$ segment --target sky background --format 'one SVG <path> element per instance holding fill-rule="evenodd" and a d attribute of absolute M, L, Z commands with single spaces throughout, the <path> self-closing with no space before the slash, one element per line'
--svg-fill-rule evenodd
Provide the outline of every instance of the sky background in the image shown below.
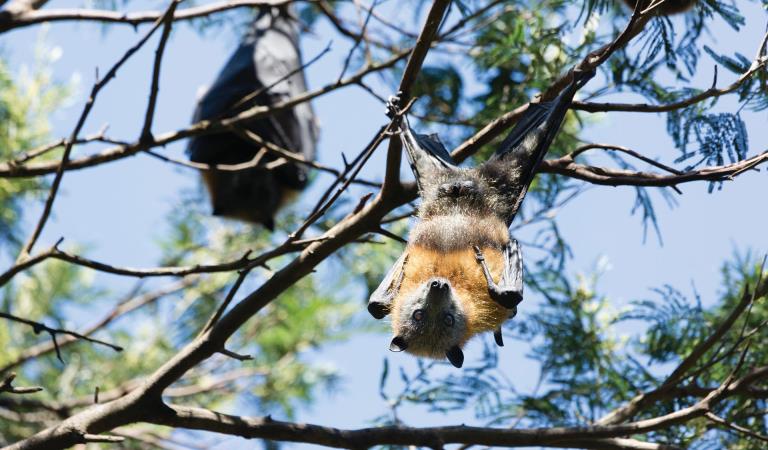
<path fill-rule="evenodd" d="M 574 255 L 568 266 L 571 275 L 602 270 L 598 287 L 617 309 L 633 299 L 655 298 L 649 289 L 669 284 L 690 295 L 694 286 L 706 305 L 714 301 L 720 291 L 720 265 L 736 251 L 755 250 L 759 255 L 768 250 L 766 191 L 768 178 L 764 172 L 749 172 L 708 195 L 706 182 L 682 185 L 683 196 L 675 195 L 678 205 L 670 209 L 658 194 L 653 193 L 663 246 L 650 228 L 645 240 L 640 217 L 629 214 L 635 199 L 632 187 L 594 187 L 557 212 L 560 228 Z M 90 169 L 67 172 L 50 221 L 37 247 L 44 248 L 63 235 L 66 243 L 87 245 L 90 257 L 122 266 L 155 266 L 161 253 L 157 243 L 168 230 L 167 215 L 180 201 L 181 192 L 198 188 L 197 173 L 140 155 Z M 88 24 L 56 23 L 46 26 L 34 26 L 5 33 L 0 44 L 13 72 L 34 64 L 34 47 L 42 38 L 52 52 L 61 55 L 53 66 L 55 79 L 63 82 L 79 78 L 79 87 L 68 106 L 51 117 L 52 138 L 70 135 L 98 66 L 103 74 L 146 28 Z M 394 364 L 415 367 L 409 355 L 388 353 L 386 334 L 365 334 L 315 353 L 312 358 L 335 365 L 345 380 L 337 393 L 322 394 L 314 407 L 300 412 L 297 420 L 341 427 L 361 427 L 387 408 L 377 393 L 383 358 Z M 238 43 L 237 30 L 223 29 L 201 35 L 187 24 L 175 26 L 163 62 L 154 132 L 179 129 L 189 124 L 199 88 L 210 83 Z M 383 105 L 359 88 L 345 88 L 312 103 L 321 122 L 320 163 L 341 167 L 341 151 L 351 155 L 364 146 L 385 120 Z M 130 60 L 101 94 L 82 134 L 92 134 L 108 123 L 110 137 L 132 140 L 139 134 L 146 104 L 156 37 Z M 653 114 L 612 113 L 591 115 L 595 123 L 582 135 L 586 140 L 623 145 L 670 164 L 678 155 L 665 131 L 665 117 Z M 304 59 L 310 59 L 333 40 L 331 52 L 307 70 L 309 88 L 317 88 L 336 79 L 350 46 L 323 22 L 315 35 L 303 38 Z M 720 24 L 712 29 L 708 44 L 720 52 L 738 51 L 752 58 L 766 25 L 766 14 L 753 2 L 744 11 L 749 23 L 738 33 Z M 528 345 L 510 341 L 500 352 L 500 367 L 521 392 L 532 389 L 538 377 L 538 366 L 527 359 Z M 768 149 L 767 113 L 744 114 L 749 136 L 750 156 Z M 451 416 L 429 415 L 414 409 L 401 416 L 409 426 L 476 422 L 470 412 Z M 702 88 L 711 85 L 713 61 L 704 55 L 691 85 Z M 361 174 L 366 178 L 381 179 L 385 152 L 379 150 Z M 95 279 L 118 292 L 133 280 L 98 274 Z M 739 104 L 730 96 L 717 104 L 715 111 L 735 111 Z M 160 151 L 182 159 L 185 144 L 177 142 Z M 536 309 L 536 296 L 528 295 L 517 320 Z M 81 2 L 52 0 L 45 8 L 82 7 Z M 130 10 L 162 8 L 160 3 L 130 2 Z M 720 69 L 718 85 L 723 86 L 736 79 L 732 73 Z M 372 84 L 381 95 L 389 95 L 392 88 L 371 77 Z M 312 189 L 323 189 L 331 178 L 319 174 Z M 29 222 L 37 221 L 38 207 L 25 211 Z M 410 12 L 401 13 L 403 24 L 414 25 Z M 466 352 L 469 358 L 480 353 L 476 342 Z M 640 100 L 630 95 L 615 95 L 610 100 Z M 73 324 L 87 324 L 92 317 L 74 317 Z M 531 231 L 521 230 L 520 236 L 524 242 Z M 299 212 L 310 203 L 301 201 L 296 207 Z M 360 315 L 367 318 L 360 296 Z M 236 410 L 239 414 L 259 412 Z M 535 250 L 523 248 L 531 256 Z"/>

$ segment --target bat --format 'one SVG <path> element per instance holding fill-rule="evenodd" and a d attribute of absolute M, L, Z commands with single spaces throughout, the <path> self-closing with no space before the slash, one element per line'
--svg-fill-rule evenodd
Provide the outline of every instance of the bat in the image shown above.
<path fill-rule="evenodd" d="M 255 105 L 270 106 L 305 92 L 306 86 L 299 48 L 299 36 L 296 22 L 285 8 L 262 8 L 247 35 L 225 65 L 210 88 L 199 100 L 192 122 L 233 116 Z M 308 183 L 307 167 L 288 161 L 270 168 L 265 166 L 279 158 L 258 144 L 244 138 L 233 131 L 224 131 L 192 138 L 187 149 L 191 161 L 213 165 L 231 165 L 245 163 L 260 159 L 256 166 L 237 171 L 205 170 L 200 173 L 210 195 L 212 214 L 262 224 L 270 230 L 274 228 L 274 216 L 277 210 Z M 262 118 L 247 122 L 244 127 L 264 140 L 301 155 L 306 161 L 314 161 L 318 134 L 315 115 L 309 103 L 305 102 Z"/>
<path fill-rule="evenodd" d="M 559 129 L 575 93 L 593 76 L 594 72 L 573 71 L 573 80 L 552 102 L 531 103 L 514 128 L 489 160 L 476 167 L 460 168 L 436 135 L 417 134 L 411 129 L 406 116 L 402 115 L 397 133 L 402 142 L 415 177 L 421 201 L 417 215 L 418 221 L 411 231 L 406 248 L 369 299 L 368 310 L 376 320 L 390 314 L 393 334 L 389 350 L 439 359 L 445 357 L 456 367 L 461 367 L 464 359 L 462 348 L 477 333 L 493 331 L 496 343 L 502 347 L 501 324 L 516 313 L 523 296 L 523 278 L 522 257 L 519 244 L 510 234 L 509 227 L 521 205 L 538 167 Z M 394 96 L 388 104 L 390 115 L 398 113 L 398 99 Z"/>

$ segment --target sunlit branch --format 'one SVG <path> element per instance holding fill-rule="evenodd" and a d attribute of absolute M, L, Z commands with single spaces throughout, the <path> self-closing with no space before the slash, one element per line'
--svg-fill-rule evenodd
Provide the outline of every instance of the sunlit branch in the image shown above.
<path fill-rule="evenodd" d="M 568 155 L 555 159 L 542 160 L 539 170 L 544 173 L 554 173 L 600 185 L 617 186 L 625 185 L 630 186 L 643 186 L 672 187 L 679 184 L 697 181 L 727 181 L 768 161 L 768 152 L 764 152 L 749 158 L 729 165 L 706 167 L 677 174 L 665 174 L 590 166 L 574 162 L 572 157 Z"/>
<path fill-rule="evenodd" d="M 193 277 L 177 281 L 153 291 L 134 296 L 118 304 L 101 319 L 82 332 L 83 336 L 91 336 L 98 331 L 103 329 L 113 322 L 129 313 L 159 300 L 192 285 L 196 281 Z M 58 339 L 55 346 L 52 341 L 43 342 L 25 349 L 11 360 L 4 363 L 0 368 L 0 375 L 26 362 L 55 351 L 58 345 L 59 350 L 77 341 L 77 336 L 65 335 Z"/>
<path fill-rule="evenodd" d="M 141 24 L 154 22 L 164 15 L 162 11 L 118 12 L 114 11 L 93 9 L 45 9 L 43 10 L 28 10 L 13 14 L 4 19 L 0 19 L 0 32 L 45 22 L 73 21 L 82 22 L 97 22 L 129 25 L 134 27 Z M 230 0 L 178 10 L 173 17 L 174 21 L 188 20 L 207 16 L 216 13 L 244 7 L 252 8 L 262 6 L 282 6 L 293 2 L 296 0 Z"/>

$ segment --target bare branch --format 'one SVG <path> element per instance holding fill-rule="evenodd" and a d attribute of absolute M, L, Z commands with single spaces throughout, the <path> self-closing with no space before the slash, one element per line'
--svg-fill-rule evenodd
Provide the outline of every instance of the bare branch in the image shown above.
<path fill-rule="evenodd" d="M 0 33 L 17 28 L 45 22 L 73 21 L 84 22 L 96 22 L 120 24 L 134 26 L 145 23 L 153 23 L 163 16 L 163 11 L 121 12 L 92 9 L 46 9 L 37 11 L 24 11 L 0 20 Z M 216 13 L 243 7 L 252 8 L 262 6 L 280 6 L 289 4 L 295 0 L 229 0 L 183 9 L 174 14 L 173 21 L 188 20 L 207 16 Z"/>
<path fill-rule="evenodd" d="M 422 67 L 427 54 L 437 36 L 439 28 L 445 16 L 446 10 L 450 4 L 450 0 L 434 0 L 425 22 L 403 72 L 398 89 L 398 94 L 402 103 L 407 104 L 411 99 L 410 92 Z M 396 195 L 400 187 L 399 175 L 402 149 L 401 139 L 390 139 L 387 154 L 387 162 L 382 190 L 382 195 Z M 398 117 L 394 117 L 390 126 L 400 119 Z"/>
<path fill-rule="evenodd" d="M 713 333 L 695 347 L 678 365 L 659 387 L 651 391 L 638 395 L 621 407 L 610 412 L 596 422 L 599 425 L 610 425 L 622 422 L 630 418 L 646 406 L 660 399 L 665 398 L 676 389 L 677 384 L 683 379 L 685 375 L 701 358 L 711 348 L 731 329 L 738 318 L 754 300 L 768 294 L 768 283 L 761 278 L 754 290 L 750 292 L 749 288 L 745 287 L 741 300 L 726 318 L 718 326 Z M 731 392 L 741 389 L 745 389 L 745 384 L 731 386 Z M 714 390 L 699 390 L 699 394 L 710 395 Z"/>
<path fill-rule="evenodd" d="M 26 394 L 39 392 L 43 390 L 43 388 L 38 386 L 30 387 L 16 387 L 12 385 L 13 381 L 16 377 L 16 373 L 10 373 L 4 380 L 0 386 L 0 393 L 4 392 L 14 394 Z"/>
<path fill-rule="evenodd" d="M 638 159 L 648 164 L 674 174 L 679 175 L 683 174 L 684 172 L 658 162 L 639 153 L 629 148 L 617 145 L 609 144 L 590 143 L 581 146 L 569 154 L 574 159 L 579 155 L 591 149 L 598 149 L 621 152 Z"/>
<path fill-rule="evenodd" d="M 163 16 L 163 29 L 155 54 L 150 91 L 144 122 L 140 135 L 139 140 L 152 142 L 154 140 L 151 129 L 156 108 L 156 103 L 159 90 L 159 80 L 162 60 L 166 44 L 169 37 L 173 22 L 173 15 L 178 4 L 177 2 L 173 2 L 168 13 Z"/>
<path fill-rule="evenodd" d="M 238 259 L 216 264 L 198 264 L 191 266 L 171 266 L 148 268 L 137 268 L 117 266 L 91 259 L 58 249 L 61 240 L 45 251 L 29 257 L 11 267 L 0 275 L 0 288 L 20 272 L 24 271 L 49 258 L 61 260 L 72 264 L 115 275 L 127 276 L 140 278 L 173 276 L 180 277 L 195 274 L 225 272 L 240 270 L 264 265 L 270 260 L 280 256 L 300 250 L 316 240 L 308 239 L 306 240 L 294 240 L 288 243 L 284 243 L 253 258 L 248 258 L 249 251 Z"/>
<path fill-rule="evenodd" d="M 728 421 L 722 418 L 711 412 L 706 413 L 706 417 L 713 422 L 719 425 L 723 426 L 736 432 L 759 440 L 764 442 L 768 442 L 768 436 L 760 434 L 739 425 Z"/>
<path fill-rule="evenodd" d="M 277 113 L 349 85 L 355 85 L 368 75 L 391 67 L 409 54 L 411 50 L 401 50 L 385 61 L 364 67 L 355 74 L 340 82 L 335 82 L 313 91 L 309 91 L 270 106 L 255 106 L 229 118 L 217 120 L 203 120 L 183 129 L 156 135 L 153 142 L 136 142 L 125 145 L 119 145 L 98 153 L 69 161 L 64 166 L 65 170 L 75 170 L 94 166 L 128 157 L 151 148 L 160 147 L 185 138 L 228 130 L 253 120 Z M 26 164 L 21 166 L 4 163 L 0 163 L 0 178 L 30 177 L 54 173 L 59 167 L 58 163 L 43 162 L 34 164 Z"/>
<path fill-rule="evenodd" d="M 345 430 L 308 424 L 301 424 L 276 421 L 268 417 L 249 417 L 233 416 L 204 409 L 174 405 L 168 405 L 168 409 L 152 423 L 182 428 L 203 430 L 249 438 L 258 438 L 282 441 L 308 443 L 338 448 L 368 448 L 378 445 L 409 445 L 439 449 L 448 444 L 469 444 L 504 447 L 522 447 L 527 446 L 629 449 L 648 449 L 669 450 L 677 447 L 650 443 L 629 439 L 618 439 L 604 436 L 619 435 L 621 427 L 601 427 L 530 429 L 498 429 L 461 426 L 414 428 L 395 426 Z"/>
<path fill-rule="evenodd" d="M 619 103 L 608 103 L 586 102 L 573 101 L 571 105 L 572 109 L 588 112 L 607 112 L 612 111 L 656 113 L 672 111 L 690 106 L 701 102 L 711 98 L 716 98 L 734 92 L 761 70 L 768 64 L 768 56 L 763 55 L 761 51 L 768 37 L 768 32 L 761 41 L 761 45 L 759 50 L 749 69 L 738 77 L 739 78 L 727 87 L 718 89 L 714 85 L 708 89 L 682 100 L 662 105 Z"/>
<path fill-rule="evenodd" d="M 55 176 L 51 186 L 49 194 L 38 222 L 19 255 L 17 263 L 27 258 L 30 254 L 46 223 L 50 214 L 64 174 L 65 167 L 69 160 L 70 154 L 74 144 L 78 140 L 78 136 L 95 102 L 97 95 L 106 84 L 114 78 L 122 65 L 146 43 L 167 17 L 172 15 L 180 0 L 173 0 L 165 13 L 141 39 L 132 47 L 127 50 L 123 55 L 111 68 L 103 79 L 96 81 L 75 127 L 66 143 L 61 160 L 57 167 Z"/>
<path fill-rule="evenodd" d="M 570 155 L 555 159 L 543 160 L 539 168 L 540 172 L 547 173 L 554 173 L 590 182 L 599 185 L 618 186 L 622 185 L 666 187 L 696 181 L 724 181 L 729 180 L 768 161 L 768 152 L 764 152 L 734 164 L 707 167 L 678 174 L 665 174 L 590 166 L 576 163 Z"/>
<path fill-rule="evenodd" d="M 191 285 L 195 281 L 194 277 L 178 281 L 150 292 L 132 297 L 119 303 L 101 319 L 81 333 L 85 336 L 90 336 L 125 315 L 147 305 L 155 302 L 169 295 L 177 292 Z M 64 335 L 55 346 L 51 340 L 30 347 L 24 350 L 17 356 L 0 367 L 0 375 L 28 361 L 57 350 L 57 345 L 59 350 L 77 341 L 79 338 L 69 335 Z"/>
<path fill-rule="evenodd" d="M 86 336 L 82 334 L 64 329 L 53 328 L 38 322 L 16 316 L 8 313 L 0 312 L 0 318 L 22 323 L 33 328 L 35 335 L 44 332 L 49 334 L 52 340 L 58 359 L 63 362 L 58 343 L 56 339 L 58 334 L 68 335 L 74 338 L 83 340 L 108 347 L 118 352 L 123 351 L 122 347 L 103 341 Z"/>

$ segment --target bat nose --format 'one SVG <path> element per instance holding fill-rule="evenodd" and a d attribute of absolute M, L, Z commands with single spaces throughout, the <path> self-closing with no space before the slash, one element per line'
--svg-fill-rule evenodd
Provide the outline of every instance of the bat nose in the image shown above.
<path fill-rule="evenodd" d="M 429 282 L 430 290 L 430 291 L 434 292 L 441 291 L 439 292 L 444 292 L 448 290 L 449 288 L 449 284 L 447 280 L 441 279 L 433 279 Z"/>

